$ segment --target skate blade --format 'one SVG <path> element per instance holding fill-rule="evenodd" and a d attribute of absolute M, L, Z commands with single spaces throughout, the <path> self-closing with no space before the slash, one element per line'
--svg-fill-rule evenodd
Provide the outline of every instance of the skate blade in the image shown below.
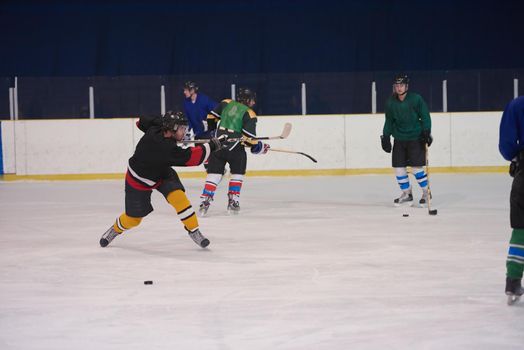
<path fill-rule="evenodd" d="M 394 203 L 394 206 L 397 207 L 406 207 L 413 206 L 413 201 L 407 201 L 409 202 L 398 203 Z"/>
<path fill-rule="evenodd" d="M 511 294 L 509 296 L 508 294 L 507 304 L 511 306 L 512 305 L 518 302 L 520 298 L 520 296 L 515 295 Z"/>
<path fill-rule="evenodd" d="M 239 214 L 239 211 L 235 210 L 228 209 L 227 211 L 228 215 L 234 216 Z"/>
<path fill-rule="evenodd" d="M 207 210 L 199 210 L 198 213 L 198 217 L 206 217 L 207 215 Z"/>

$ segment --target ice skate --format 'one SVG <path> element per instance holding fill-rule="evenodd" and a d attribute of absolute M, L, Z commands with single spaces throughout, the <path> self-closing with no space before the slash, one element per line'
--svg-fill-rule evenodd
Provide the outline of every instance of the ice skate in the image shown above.
<path fill-rule="evenodd" d="M 210 206 L 212 200 L 214 199 L 210 196 L 206 196 L 202 202 L 201 202 L 199 207 L 198 216 L 202 217 L 206 216 Z"/>
<path fill-rule="evenodd" d="M 512 279 L 508 277 L 506 279 L 506 285 L 505 292 L 508 297 L 507 302 L 508 305 L 512 305 L 519 301 L 520 297 L 524 294 L 524 290 L 521 285 L 521 279 Z"/>
<path fill-rule="evenodd" d="M 411 191 L 403 191 L 399 198 L 396 198 L 394 201 L 394 205 L 397 206 L 408 205 L 412 203 L 413 201 L 413 196 Z"/>
<path fill-rule="evenodd" d="M 423 193 L 421 199 L 419 201 L 419 207 L 426 208 L 428 203 L 428 192 L 427 188 L 423 190 Z M 432 195 L 430 198 L 432 199 Z"/>
<path fill-rule="evenodd" d="M 239 201 L 237 199 L 238 197 L 232 194 L 228 194 L 228 203 L 227 210 L 229 214 L 231 214 L 235 215 L 239 213 L 240 209 Z"/>
<path fill-rule="evenodd" d="M 109 245 L 116 236 L 120 234 L 114 230 L 113 226 L 111 226 L 103 235 L 100 240 L 100 245 L 101 247 L 105 247 Z"/>
<path fill-rule="evenodd" d="M 188 233 L 192 240 L 198 245 L 203 248 L 206 248 L 210 243 L 210 241 L 202 235 L 198 228 L 195 230 L 191 232 L 188 231 Z"/>

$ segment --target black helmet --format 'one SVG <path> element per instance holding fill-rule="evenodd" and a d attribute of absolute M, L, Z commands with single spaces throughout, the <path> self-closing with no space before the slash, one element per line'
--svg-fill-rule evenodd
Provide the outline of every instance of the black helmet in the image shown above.
<path fill-rule="evenodd" d="M 176 112 L 169 111 L 163 115 L 162 118 L 162 129 L 166 131 L 168 131 L 166 130 L 176 131 L 179 125 L 186 126 L 188 125 L 188 120 L 185 115 L 181 112 L 180 111 Z"/>
<path fill-rule="evenodd" d="M 239 102 L 247 105 L 250 100 L 256 101 L 256 93 L 251 90 L 252 89 L 246 88 L 239 88 L 239 90 L 237 100 Z"/>
<path fill-rule="evenodd" d="M 197 92 L 199 88 L 197 84 L 195 82 L 191 81 L 186 81 L 184 84 L 184 89 L 190 90 L 194 89 L 195 92 Z"/>
<path fill-rule="evenodd" d="M 393 84 L 409 84 L 409 78 L 407 74 L 402 73 L 400 74 L 399 74 L 394 77 Z"/>

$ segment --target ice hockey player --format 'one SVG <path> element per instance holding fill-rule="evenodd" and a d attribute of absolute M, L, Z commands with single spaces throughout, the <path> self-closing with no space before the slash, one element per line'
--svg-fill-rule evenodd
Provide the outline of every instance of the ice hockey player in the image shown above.
<path fill-rule="evenodd" d="M 209 245 L 210 241 L 201 234 L 195 212 L 185 193 L 185 190 L 177 174 L 171 166 L 196 166 L 204 162 L 212 153 L 221 147 L 220 140 L 216 138 L 212 138 L 209 143 L 187 148 L 182 148 L 178 146 L 177 142 L 182 140 L 188 125 L 188 120 L 182 112 L 167 112 L 163 117 L 141 117 L 137 122 L 137 127 L 145 133 L 137 144 L 134 154 L 129 160 L 125 181 L 125 212 L 118 217 L 113 225 L 105 232 L 100 240 L 100 245 L 105 248 L 112 240 L 123 232 L 139 225 L 143 218 L 153 211 L 151 203 L 151 196 L 153 188 L 159 191 L 174 208 L 189 235 L 197 245 L 203 248 Z"/>
<path fill-rule="evenodd" d="M 187 81 L 184 85 L 183 91 L 184 97 L 184 110 L 189 122 L 189 130 L 193 131 L 195 139 L 206 139 L 211 137 L 207 122 L 207 116 L 217 105 L 217 103 L 204 94 L 200 92 L 197 84 L 192 81 Z"/>
<path fill-rule="evenodd" d="M 511 101 L 506 107 L 501 118 L 499 144 L 499 150 L 503 157 L 511 163 L 509 172 L 513 179 L 510 195 L 510 223 L 513 230 L 509 244 L 509 249 L 506 264 L 506 283 L 505 292 L 508 297 L 508 304 L 510 305 L 518 301 L 524 292 L 521 282 L 523 276 L 524 266 L 524 95 Z"/>
<path fill-rule="evenodd" d="M 217 136 L 222 138 L 224 134 L 233 139 L 245 138 L 241 141 L 229 141 L 218 151 L 213 153 L 209 160 L 205 185 L 201 197 L 202 201 L 199 210 L 200 216 L 205 216 L 214 197 L 216 189 L 223 176 L 226 163 L 229 164 L 231 175 L 229 182 L 227 211 L 232 214 L 237 214 L 240 210 L 239 198 L 247 165 L 247 155 L 245 150 L 247 146 L 253 154 L 266 154 L 271 146 L 263 142 L 249 139 L 256 137 L 256 126 L 257 120 L 255 112 L 251 108 L 256 104 L 256 94 L 248 88 L 240 88 L 237 100 L 225 99 L 214 109 L 208 119 L 208 123 L 212 129 L 213 124 L 217 123 Z"/>
<path fill-rule="evenodd" d="M 418 204 L 423 207 L 427 205 L 428 195 L 428 182 L 424 166 L 426 162 L 426 145 L 430 146 L 433 140 L 431 133 L 431 118 L 426 104 L 421 95 L 408 91 L 409 83 L 409 77 L 404 74 L 398 74 L 393 81 L 393 94 L 387 99 L 385 107 L 385 121 L 381 138 L 381 145 L 384 151 L 392 154 L 392 163 L 397 181 L 402 191 L 400 197 L 394 200 L 395 205 L 409 204 L 413 202 L 412 189 L 407 171 L 407 166 L 411 166 L 412 172 L 422 190 L 422 196 Z M 394 144 L 392 148 L 390 136 L 394 137 Z"/>

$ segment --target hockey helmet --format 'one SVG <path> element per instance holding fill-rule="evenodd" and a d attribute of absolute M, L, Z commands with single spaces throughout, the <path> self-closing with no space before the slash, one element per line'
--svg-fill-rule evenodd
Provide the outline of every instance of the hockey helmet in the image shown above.
<path fill-rule="evenodd" d="M 186 116 L 181 112 L 179 111 L 175 112 L 171 111 L 166 112 L 162 117 L 162 129 L 166 131 L 168 130 L 175 131 L 177 130 L 178 126 L 188 126 L 188 120 Z"/>
<path fill-rule="evenodd" d="M 246 105 L 248 104 L 250 100 L 256 102 L 256 93 L 251 90 L 252 89 L 246 88 L 239 88 L 238 97 L 237 96 L 237 101 Z"/>
<path fill-rule="evenodd" d="M 197 84 L 193 81 L 186 81 L 184 84 L 184 89 L 187 89 L 188 91 L 193 90 L 196 92 L 197 92 L 199 88 Z"/>
<path fill-rule="evenodd" d="M 397 75 L 396 75 L 393 80 L 393 84 L 409 84 L 409 78 L 407 74 L 402 73 Z"/>

